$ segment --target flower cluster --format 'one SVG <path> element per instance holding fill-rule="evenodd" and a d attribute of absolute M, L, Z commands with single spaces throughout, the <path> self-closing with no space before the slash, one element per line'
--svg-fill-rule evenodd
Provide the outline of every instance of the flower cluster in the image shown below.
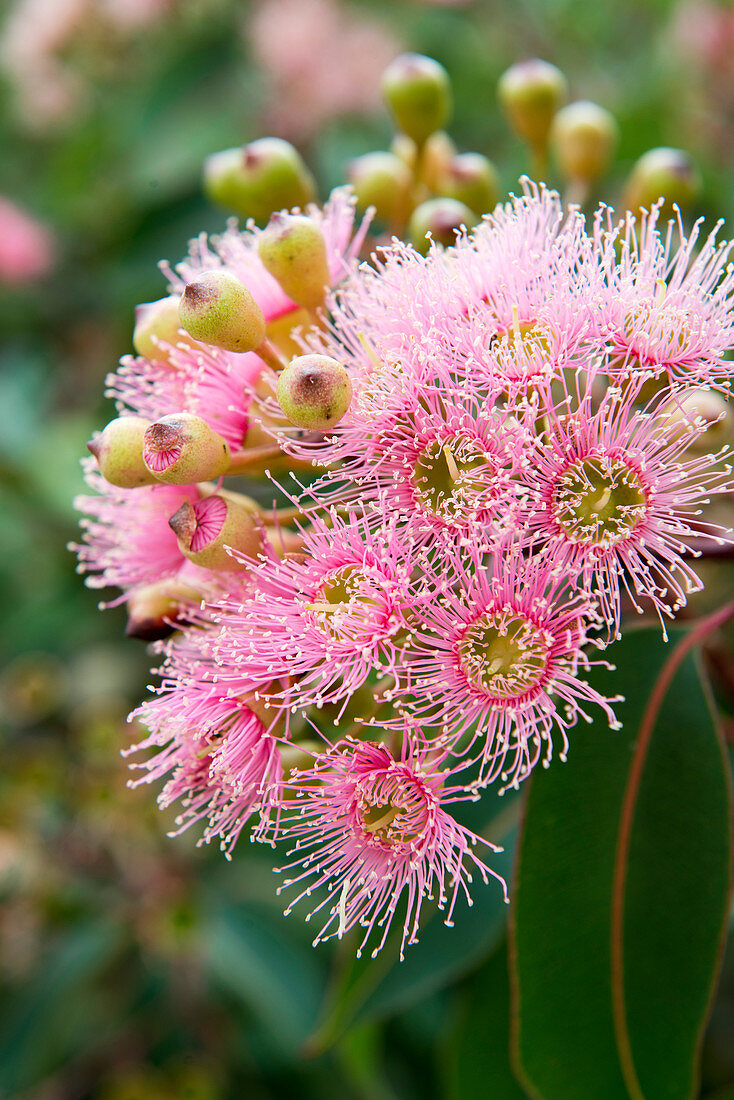
<path fill-rule="evenodd" d="M 142 310 L 135 333 L 139 351 L 108 382 L 120 414 L 90 446 L 88 481 L 98 495 L 79 499 L 86 517 L 79 560 L 94 587 L 117 585 L 135 623 L 156 621 L 165 640 L 160 688 L 134 715 L 149 732 L 133 751 L 144 782 L 166 778 L 161 803 L 180 802 L 180 827 L 197 821 L 229 851 L 248 822 L 256 839 L 286 845 L 285 883 L 321 922 L 317 941 L 358 927 L 381 948 L 398 911 L 404 946 L 416 940 L 421 906 L 430 898 L 451 914 L 473 878 L 498 877 L 476 852 L 497 850 L 454 819 L 452 807 L 494 785 L 517 788 L 537 765 L 567 757 L 579 717 L 616 724 L 613 706 L 585 678 L 634 611 L 652 614 L 664 625 L 701 585 L 691 559 L 732 535 L 707 519 L 708 502 L 734 485 L 721 432 L 734 322 L 729 246 L 659 223 L 659 208 L 618 221 L 603 208 L 591 226 L 552 191 L 529 184 L 448 248 L 434 244 L 425 255 L 395 239 L 357 267 L 366 227 L 354 230 L 351 198 L 340 190 L 323 209 L 279 215 L 266 230 L 230 228 L 219 240 L 195 242 L 187 261 L 169 274 L 171 296 Z M 289 470 L 284 507 L 263 507 L 221 478 L 266 469 L 272 481 Z"/>

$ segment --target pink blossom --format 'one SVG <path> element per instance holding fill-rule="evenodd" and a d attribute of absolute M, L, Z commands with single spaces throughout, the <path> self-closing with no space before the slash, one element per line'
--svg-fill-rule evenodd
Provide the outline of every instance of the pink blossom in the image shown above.
<path fill-rule="evenodd" d="M 188 561 L 179 549 L 176 537 L 167 522 L 185 500 L 192 503 L 200 496 L 197 486 L 157 485 L 131 489 L 118 488 L 108 484 L 94 468 L 90 459 L 86 464 L 88 485 L 96 491 L 96 496 L 77 496 L 74 507 L 83 514 L 80 524 L 83 531 L 83 542 L 72 546 L 79 558 L 79 571 L 87 574 L 86 583 L 91 588 L 118 587 L 124 590 L 176 575 Z"/>
<path fill-rule="evenodd" d="M 313 944 L 335 935 L 340 937 L 358 924 L 365 930 L 357 955 L 376 929 L 383 929 L 373 957 L 383 948 L 401 897 L 408 899 L 400 949 L 401 960 L 405 946 L 417 942 L 420 915 L 424 900 L 436 898 L 440 910 L 448 907 L 445 923 L 451 925 L 457 897 L 463 891 L 469 905 L 473 870 L 487 885 L 490 875 L 500 882 L 507 900 L 504 880 L 477 857 L 472 848 L 479 842 L 494 852 L 501 850 L 461 827 L 443 807 L 466 796 L 460 788 L 445 786 L 450 770 L 440 761 L 406 743 L 398 759 L 383 744 L 345 740 L 315 758 L 312 768 L 295 774 L 288 784 L 296 799 L 284 804 L 278 835 L 293 846 L 289 854 L 296 857 L 282 870 L 288 874 L 283 887 L 301 889 L 286 911 L 316 891 L 323 894 L 306 919 L 326 911 L 326 918 Z"/>
<path fill-rule="evenodd" d="M 126 751 L 126 755 L 154 748 L 156 752 L 144 761 L 130 765 L 146 773 L 130 785 L 157 781 L 171 774 L 158 800 L 162 808 L 181 801 L 184 810 L 176 823 L 181 832 L 196 821 L 207 819 L 203 839 L 207 842 L 216 837 L 229 854 L 250 817 L 257 812 L 266 815 L 277 791 L 281 772 L 279 749 L 273 729 L 278 720 L 277 707 L 269 717 L 262 705 L 247 695 L 238 695 L 219 682 L 214 654 L 215 631 L 206 625 L 191 627 L 169 644 L 156 698 L 147 701 L 131 715 L 149 729 L 149 736 Z"/>
<path fill-rule="evenodd" d="M 545 555 L 526 557 L 514 545 L 495 550 L 483 561 L 472 550 L 453 551 L 435 566 L 433 599 L 424 601 L 400 670 L 395 694 L 424 725 L 438 729 L 432 738 L 430 728 L 423 731 L 427 742 L 449 744 L 458 754 L 481 761 L 480 781 L 484 786 L 499 777 L 505 786 L 517 786 L 542 756 L 545 767 L 552 758 L 554 729 L 560 731 L 562 761 L 568 749 L 567 731 L 580 715 L 590 721 L 584 709 L 589 702 L 600 706 L 611 723 L 616 721 L 607 701 L 578 675 L 591 666 L 583 648 L 589 641 L 589 630 L 599 625 L 594 601 Z"/>
<path fill-rule="evenodd" d="M 732 319 L 734 272 L 728 264 L 732 243 L 716 240 L 720 224 L 700 243 L 702 221 L 697 222 L 687 237 L 680 222 L 659 226 L 660 203 L 637 219 L 629 212 L 616 228 L 611 222 L 611 214 L 596 219 L 595 239 L 605 277 L 601 314 L 604 332 L 618 361 L 610 372 L 621 376 L 644 367 L 671 381 L 690 385 L 727 384 L 731 373 L 726 354 L 734 345 L 734 323 Z"/>
<path fill-rule="evenodd" d="M 224 598 L 212 612 L 222 628 L 216 647 L 222 679 L 232 676 L 253 691 L 278 679 L 287 680 L 290 686 L 281 693 L 289 707 L 300 708 L 348 699 L 375 669 L 390 671 L 399 659 L 401 633 L 406 627 L 405 613 L 416 600 L 409 584 L 414 567 L 409 543 L 396 534 L 395 520 L 385 517 L 385 523 L 371 530 L 364 518 L 354 513 L 344 518 L 332 512 L 327 522 L 312 514 L 310 528 L 303 534 L 303 554 L 281 559 L 274 554 L 250 565 L 255 592 L 248 601 Z"/>
<path fill-rule="evenodd" d="M 49 230 L 9 200 L 0 195 L 0 283 L 11 285 L 32 283 L 44 277 L 52 269 L 55 258 L 55 242 Z"/>

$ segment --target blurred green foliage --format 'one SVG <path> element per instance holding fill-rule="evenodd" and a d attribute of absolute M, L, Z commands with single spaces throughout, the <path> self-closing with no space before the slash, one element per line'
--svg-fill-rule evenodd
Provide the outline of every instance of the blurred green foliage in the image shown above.
<path fill-rule="evenodd" d="M 30 1100 L 216 1100 L 229 1097 L 380 1100 L 485 1097 L 488 1081 L 497 1100 L 523 1096 L 504 1061 L 509 1030 L 502 906 L 490 890 L 447 931 L 434 916 L 401 967 L 392 942 L 377 963 L 353 962 L 353 943 L 312 951 L 308 927 L 295 915 L 286 921 L 274 892 L 273 854 L 241 843 L 232 863 L 195 847 L 191 835 L 169 840 L 149 789 L 126 791 L 127 768 L 117 753 L 132 739 L 123 717 L 144 691 L 151 656 L 123 637 L 123 611 L 97 612 L 97 597 L 82 586 L 65 543 L 76 535 L 71 499 L 82 487 L 78 463 L 85 438 L 110 415 L 102 397 L 104 376 L 130 348 L 133 306 L 165 293 L 156 261 L 181 257 L 190 236 L 222 228 L 226 217 L 201 198 L 199 169 L 206 154 L 259 137 L 268 104 L 268 77 L 255 62 L 246 29 L 256 5 L 227 0 L 180 0 L 160 22 L 119 41 L 88 29 L 65 46 L 66 63 L 85 77 L 87 94 L 79 110 L 46 130 L 23 126 L 9 80 L 0 87 L 0 191 L 50 225 L 59 243 L 56 267 L 41 283 L 0 293 L 0 558 L 2 753 L 0 780 L 0 1096 Z M 496 80 L 507 66 L 524 55 L 544 56 L 566 71 L 574 97 L 592 98 L 612 110 L 621 125 L 621 148 L 605 197 L 613 198 L 635 158 L 655 144 L 689 147 L 704 174 L 703 213 L 734 216 L 731 151 L 714 72 L 703 85 L 699 68 L 672 44 L 673 5 L 662 0 L 477 0 L 455 8 L 408 0 L 343 0 L 341 7 L 383 21 L 400 45 L 437 57 L 453 76 L 456 106 L 452 131 L 460 148 L 485 152 L 496 162 L 506 191 L 527 167 L 524 150 L 510 137 L 495 101 Z M 303 144 L 324 193 L 342 179 L 346 160 L 390 142 L 387 116 L 342 117 L 337 113 Z M 734 961 L 730 952 L 704 1055 L 704 1095 L 725 1097 L 734 1080 Z M 509 872 L 518 806 L 483 800 L 480 830 L 501 810 L 491 837 L 504 839 Z M 0 22 L 16 5 L 6 0 Z"/>

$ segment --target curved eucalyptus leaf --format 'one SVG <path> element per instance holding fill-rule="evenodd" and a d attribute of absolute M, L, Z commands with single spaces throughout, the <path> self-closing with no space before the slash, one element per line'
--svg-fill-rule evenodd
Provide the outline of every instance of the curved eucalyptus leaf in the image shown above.
<path fill-rule="evenodd" d="M 684 634 L 676 630 L 666 646 L 656 630 L 632 631 L 613 648 L 618 671 L 595 670 L 589 679 L 605 694 L 624 693 L 628 700 L 616 707 L 624 729 L 611 732 L 601 721 L 573 731 L 568 763 L 535 773 L 530 784 L 520 845 L 513 904 L 514 1048 L 518 1071 L 531 1096 L 550 1100 L 687 1100 L 695 1094 L 701 1039 L 719 966 L 730 892 L 731 842 L 731 795 L 727 759 L 709 704 L 708 691 L 695 660 L 689 653 L 678 667 L 646 741 L 640 734 L 651 689 Z"/>

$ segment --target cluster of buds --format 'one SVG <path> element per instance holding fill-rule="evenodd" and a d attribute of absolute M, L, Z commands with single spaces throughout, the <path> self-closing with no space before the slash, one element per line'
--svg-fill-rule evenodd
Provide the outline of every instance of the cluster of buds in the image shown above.
<path fill-rule="evenodd" d="M 403 898 L 402 948 L 417 939 L 421 905 L 433 897 L 451 922 L 456 900 L 474 878 L 499 878 L 486 861 L 497 848 L 460 825 L 452 808 L 489 788 L 518 788 L 537 765 L 572 751 L 573 725 L 598 713 L 615 727 L 614 705 L 584 679 L 635 609 L 667 622 L 702 585 L 690 560 L 733 539 L 705 515 L 712 497 L 732 492 L 728 356 L 734 345 L 730 245 L 662 221 L 662 199 L 640 216 L 601 207 L 589 228 L 579 207 L 565 208 L 557 193 L 526 180 L 523 192 L 444 244 L 435 233 L 428 249 L 394 239 L 357 267 L 368 225 L 354 226 L 355 196 L 337 189 L 322 210 L 312 205 L 193 244 L 188 259 L 167 273 L 170 295 L 139 310 L 134 339 L 136 350 L 107 381 L 120 413 L 90 445 L 87 478 L 98 494 L 79 499 L 86 534 L 77 551 L 90 585 L 119 587 L 131 611 L 132 633 L 164 639 L 160 688 L 133 715 L 149 732 L 132 750 L 142 783 L 166 778 L 160 804 L 180 804 L 180 829 L 196 822 L 229 853 L 246 826 L 256 839 L 290 846 L 283 887 L 321 916 L 318 940 L 357 928 L 379 950 Z M 448 79 L 436 63 L 410 56 L 390 66 L 383 86 L 413 164 L 405 178 L 413 200 L 449 112 Z M 503 81 L 503 97 L 515 125 L 540 156 L 552 133 L 575 135 L 567 161 L 591 177 L 603 161 L 578 135 L 603 118 L 585 105 L 556 112 L 564 88 L 558 73 L 535 66 Z M 284 506 L 267 511 L 223 478 L 290 471 Z"/>

